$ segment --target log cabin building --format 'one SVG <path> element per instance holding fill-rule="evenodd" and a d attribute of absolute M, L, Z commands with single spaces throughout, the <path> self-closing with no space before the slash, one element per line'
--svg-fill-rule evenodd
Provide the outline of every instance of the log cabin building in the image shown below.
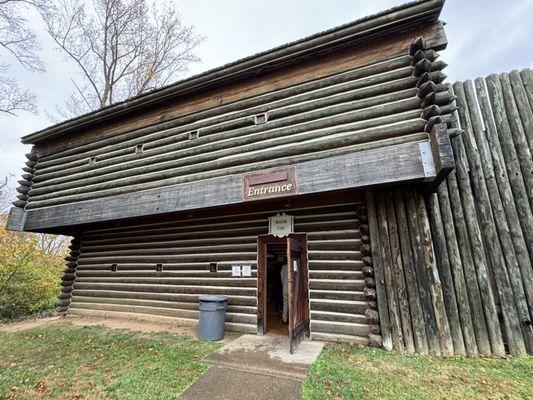
<path fill-rule="evenodd" d="M 443 0 L 420 0 L 252 56 L 25 136 L 21 141 L 32 145 L 8 223 L 10 230 L 73 235 L 58 303 L 59 314 L 116 317 L 194 325 L 198 318 L 198 295 L 220 294 L 229 296 L 226 329 L 240 332 L 287 335 L 294 345 L 306 335 L 315 340 L 355 342 L 404 351 L 437 354 L 524 354 L 531 351 L 531 253 L 526 250 L 522 265 L 502 272 L 485 255 L 480 229 L 469 219 L 479 206 L 459 189 L 465 158 L 458 159 L 465 128 L 456 118 L 457 98 L 442 71 L 446 66 L 437 53 L 448 45 L 440 17 Z M 288 326 L 282 323 L 281 265 L 288 264 Z M 531 232 L 524 230 L 524 244 Z M 522 292 L 514 288 L 520 280 Z"/>

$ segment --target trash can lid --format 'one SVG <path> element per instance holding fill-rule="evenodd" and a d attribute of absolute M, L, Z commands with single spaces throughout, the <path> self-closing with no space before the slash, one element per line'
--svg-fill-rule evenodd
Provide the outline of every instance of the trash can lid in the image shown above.
<path fill-rule="evenodd" d="M 228 300 L 228 296 L 220 295 L 200 295 L 199 297 L 199 301 L 206 302 L 215 302 L 226 301 Z"/>

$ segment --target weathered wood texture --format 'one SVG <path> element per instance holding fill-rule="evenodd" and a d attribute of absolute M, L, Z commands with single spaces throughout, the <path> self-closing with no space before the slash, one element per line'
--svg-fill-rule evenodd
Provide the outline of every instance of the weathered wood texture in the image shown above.
<path fill-rule="evenodd" d="M 195 325 L 198 317 L 198 294 L 225 294 L 230 297 L 226 329 L 255 333 L 257 301 L 257 235 L 268 234 L 268 217 L 281 210 L 295 216 L 295 232 L 307 233 L 308 246 L 311 328 L 313 337 L 319 340 L 343 340 L 369 344 L 370 325 L 376 324 L 365 315 L 369 307 L 364 291 L 366 284 L 362 272 L 363 262 L 357 204 L 310 208 L 274 210 L 267 212 L 186 220 L 178 219 L 157 223 L 124 224 L 117 228 L 105 228 L 81 233 L 79 240 L 79 257 L 69 261 L 69 273 L 65 274 L 63 286 L 68 289 L 68 295 L 61 293 L 61 311 L 75 314 L 170 320 L 180 323 Z M 231 277 L 231 265 L 252 265 L 252 277 Z M 210 272 L 210 263 L 217 263 L 218 272 Z M 162 264 L 162 271 L 156 271 L 157 264 Z"/>
<path fill-rule="evenodd" d="M 405 55 L 415 33 L 424 33 L 431 44 L 440 49 L 446 42 L 439 22 L 415 30 L 401 31 L 371 46 L 363 44 L 277 71 L 243 83 L 234 82 L 200 95 L 190 104 L 181 100 L 155 110 L 147 110 L 132 124 L 120 121 L 51 141 L 36 144 L 33 169 L 24 200 L 16 200 L 28 209 L 78 203 L 86 200 L 107 198 L 118 195 L 230 175 L 328 157 L 407 142 L 417 142 L 426 138 L 425 128 L 428 123 L 420 116 L 422 102 L 443 107 L 448 101 L 449 94 L 438 85 L 430 98 L 419 98 L 412 57 Z M 255 115 L 268 112 L 268 122 L 255 125 Z M 434 62 L 427 73 L 433 74 L 445 66 Z M 199 138 L 190 140 L 189 133 L 197 130 Z M 137 145 L 143 145 L 142 152 L 136 151 Z"/>
<path fill-rule="evenodd" d="M 475 272 L 481 296 L 476 300 L 470 295 L 470 305 L 479 353 L 486 354 L 490 352 L 485 344 L 488 336 L 491 354 L 501 355 L 506 352 L 517 356 L 533 352 L 533 328 L 531 324 L 533 308 L 533 243 L 533 215 L 531 211 L 531 190 L 533 174 L 530 141 L 531 135 L 532 107 L 527 98 L 527 79 L 522 79 L 531 72 L 525 70 L 491 75 L 474 81 L 456 82 L 452 87 L 457 98 L 458 116 L 456 123 L 466 133 L 452 140 L 457 169 L 448 180 L 448 187 L 439 187 L 439 201 L 444 216 L 443 203 L 449 198 L 456 214 L 464 214 L 464 222 L 455 218 L 458 239 L 463 242 L 462 262 L 466 276 L 469 270 Z M 455 257 L 452 247 L 455 238 L 447 243 L 450 257 Z M 462 223 L 466 223 L 466 232 L 460 233 Z M 464 291 L 462 287 L 457 290 L 458 295 Z M 465 258 L 468 249 L 471 259 Z M 471 262 L 475 268 L 467 267 Z"/>
<path fill-rule="evenodd" d="M 97 222 L 191 210 L 243 203 L 243 175 L 238 174 L 216 177 L 214 172 L 209 174 L 211 179 L 115 196 L 107 198 L 26 210 L 24 230 L 37 231 L 47 228 L 59 228 Z M 395 182 L 421 182 L 435 178 L 435 170 L 427 140 L 416 143 L 408 143 L 382 148 L 369 149 L 351 154 L 339 155 L 340 150 L 334 150 L 337 155 L 322 159 L 293 164 L 299 195 L 318 193 L 329 191 L 388 184 Z M 253 169 L 259 168 L 265 164 L 255 163 Z M 314 155 L 308 154 L 301 157 L 313 159 Z"/>
<path fill-rule="evenodd" d="M 367 194 L 368 201 L 370 234 L 381 240 L 381 250 L 374 252 L 373 264 L 383 268 L 382 296 L 377 301 L 386 301 L 389 313 L 380 313 L 380 323 L 389 336 L 388 340 L 396 350 L 410 351 L 409 331 L 399 328 L 411 325 L 416 352 L 437 354 L 500 355 L 507 353 L 516 356 L 533 353 L 532 342 L 533 329 L 531 321 L 533 290 L 533 273 L 531 247 L 533 242 L 530 185 L 531 176 L 530 133 L 532 117 L 532 105 L 527 98 L 529 70 L 501 74 L 454 84 L 452 100 L 456 101 L 448 111 L 458 107 L 456 118 L 448 120 L 449 130 L 463 133 L 451 136 L 455 168 L 434 194 L 421 187 L 373 190 Z M 442 116 L 440 108 L 424 111 L 430 125 L 430 119 Z M 401 312 L 402 299 L 405 295 L 411 313 Z M 421 84 L 422 98 L 430 88 Z M 424 59 L 418 48 L 413 59 Z M 423 40 L 414 44 L 423 48 Z M 400 289 L 405 286 L 406 294 Z"/>

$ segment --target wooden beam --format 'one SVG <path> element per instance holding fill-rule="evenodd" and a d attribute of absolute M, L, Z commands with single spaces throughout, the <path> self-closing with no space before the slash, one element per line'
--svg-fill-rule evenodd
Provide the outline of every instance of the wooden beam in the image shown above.
<path fill-rule="evenodd" d="M 11 207 L 6 227 L 7 230 L 12 231 L 23 231 L 25 219 L 25 213 L 23 208 Z"/>
<path fill-rule="evenodd" d="M 241 203 L 243 199 L 243 174 L 237 174 L 171 186 L 160 189 L 149 190 L 64 205 L 28 210 L 26 219 L 25 230 L 36 231 L 53 227 L 64 227 L 89 223 L 196 209 Z M 359 188 L 397 183 L 430 181 L 436 178 L 434 164 L 430 153 L 427 158 L 429 143 L 426 141 L 417 143 L 409 143 L 364 151 L 352 154 L 309 161 L 294 165 L 299 195 L 355 188 Z"/>

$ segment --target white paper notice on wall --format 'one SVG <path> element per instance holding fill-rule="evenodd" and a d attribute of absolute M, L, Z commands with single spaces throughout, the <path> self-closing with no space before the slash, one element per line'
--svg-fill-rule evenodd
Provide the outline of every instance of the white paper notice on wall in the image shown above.
<path fill-rule="evenodd" d="M 297 260 L 293 260 L 293 268 L 294 272 L 297 272 L 298 270 L 298 262 Z"/>
<path fill-rule="evenodd" d="M 241 266 L 234 266 L 236 265 L 232 266 L 232 276 L 235 277 L 240 277 L 241 275 Z"/>
<path fill-rule="evenodd" d="M 242 268 L 242 276 L 249 277 L 253 276 L 252 275 L 251 270 L 251 265 L 243 265 Z"/>

